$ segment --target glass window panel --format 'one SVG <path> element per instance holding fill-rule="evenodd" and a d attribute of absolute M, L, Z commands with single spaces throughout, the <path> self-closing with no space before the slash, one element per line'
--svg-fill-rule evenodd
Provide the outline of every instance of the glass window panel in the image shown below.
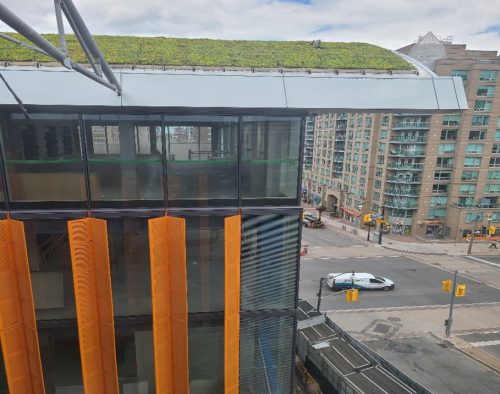
<path fill-rule="evenodd" d="M 25 220 L 24 225 L 35 307 L 36 316 L 37 320 L 71 319 L 76 318 L 72 271 L 67 229 L 67 222 L 63 220 Z"/>
<path fill-rule="evenodd" d="M 2 349 L 0 345 L 0 394 L 9 394 L 8 389 L 7 379 L 5 370 L 5 366 L 3 360 L 3 358 Z"/>
<path fill-rule="evenodd" d="M 243 140 L 242 153 L 243 157 L 242 172 L 242 196 L 246 205 L 266 204 L 277 199 L 283 199 L 283 203 L 296 203 L 298 190 L 299 152 L 301 118 L 243 117 Z"/>
<path fill-rule="evenodd" d="M 10 195 L 14 207 L 26 205 L 33 209 L 33 203 L 43 202 L 58 207 L 66 207 L 68 204 L 73 207 L 83 207 L 86 196 L 83 163 L 81 152 L 78 119 L 76 115 L 42 114 L 33 114 L 29 120 L 25 119 L 21 114 L 0 115 L 0 125 L 5 155 L 7 177 Z"/>
<path fill-rule="evenodd" d="M 224 217 L 220 216 L 206 216 L 194 217 L 188 216 L 186 219 L 187 277 L 188 287 L 188 305 L 190 313 L 203 312 L 224 311 Z"/>
<path fill-rule="evenodd" d="M 224 324 L 222 320 L 215 320 L 203 319 L 200 321 L 189 321 L 189 364 L 190 392 L 198 394 L 220 394 L 224 393 Z"/>
<path fill-rule="evenodd" d="M 162 154 L 163 147 L 160 116 L 128 116 L 109 115 L 105 116 L 84 116 L 85 122 L 91 196 L 95 206 L 106 206 L 113 202 L 119 206 L 140 206 L 142 201 L 157 201 L 157 205 L 163 205 L 163 177 Z"/>
<path fill-rule="evenodd" d="M 242 243 L 241 280 L 242 284 L 241 295 L 241 310 L 278 309 L 293 309 L 295 305 L 295 290 L 297 277 L 299 230 L 300 223 L 299 215 L 288 216 L 274 215 L 250 216 L 244 216 L 242 226 Z"/>
<path fill-rule="evenodd" d="M 110 267 L 112 286 L 114 312 L 115 316 L 126 316 L 151 315 L 151 286 L 148 228 L 147 218 L 124 218 L 120 219 L 107 219 Z"/>
<path fill-rule="evenodd" d="M 292 378 L 294 349 L 293 342 L 294 317 L 270 317 L 248 318 L 241 319 L 240 346 L 240 394 L 264 393 L 290 393 L 290 383 Z"/>
<path fill-rule="evenodd" d="M 121 393 L 136 393 L 155 394 L 154 354 L 153 353 L 153 335 L 150 321 L 146 323 L 132 320 L 115 325 L 115 336 L 117 367 L 120 390 Z"/>
<path fill-rule="evenodd" d="M 81 362 L 78 336 L 78 332 L 76 320 L 69 321 L 56 321 L 49 327 L 41 327 L 42 324 L 38 323 L 38 333 L 45 387 L 47 393 L 73 392 L 78 393 L 83 393 L 83 382 L 81 368 Z"/>
<path fill-rule="evenodd" d="M 169 117 L 165 119 L 166 126 L 165 131 L 169 142 L 167 160 L 168 199 L 173 206 L 226 205 L 236 205 L 238 196 L 237 186 L 238 144 L 238 117 L 203 117 Z"/>

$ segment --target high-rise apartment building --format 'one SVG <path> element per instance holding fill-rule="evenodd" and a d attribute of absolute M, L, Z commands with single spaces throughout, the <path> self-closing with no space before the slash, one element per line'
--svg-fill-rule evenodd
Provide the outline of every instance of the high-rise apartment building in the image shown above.
<path fill-rule="evenodd" d="M 388 221 L 387 230 L 398 234 L 459 239 L 471 232 L 475 222 L 480 233 L 497 235 L 500 222 L 500 101 L 498 97 L 498 75 L 500 71 L 500 58 L 495 51 L 467 50 L 465 45 L 455 45 L 449 40 L 439 40 L 430 33 L 417 42 L 400 50 L 431 68 L 440 76 L 460 76 L 464 83 L 469 109 L 461 113 L 436 114 L 428 113 L 343 113 L 318 115 L 315 124 L 315 146 L 311 169 L 305 169 L 304 179 L 311 184 L 312 201 L 324 203 L 329 211 L 358 223 L 363 214 L 384 212 Z"/>

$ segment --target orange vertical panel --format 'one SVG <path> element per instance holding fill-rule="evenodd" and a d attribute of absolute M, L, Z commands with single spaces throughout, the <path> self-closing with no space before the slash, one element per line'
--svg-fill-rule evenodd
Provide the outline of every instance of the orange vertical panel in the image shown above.
<path fill-rule="evenodd" d="M 9 219 L 0 221 L 0 339 L 10 394 L 45 393 L 38 339 L 31 283 L 23 223 Z"/>
<path fill-rule="evenodd" d="M 241 238 L 241 215 L 225 218 L 225 247 L 225 314 L 224 331 L 225 335 L 224 350 L 224 380 L 225 394 L 239 394 L 239 353 L 240 331 L 240 272 Z"/>
<path fill-rule="evenodd" d="M 114 319 L 111 284 L 107 231 L 106 221 L 92 218 L 68 221 L 69 235 L 78 326 L 84 390 L 86 394 L 119 394 L 115 346 Z"/>
<path fill-rule="evenodd" d="M 185 394 L 189 393 L 188 338 L 188 328 L 187 317 L 188 313 L 186 259 L 185 220 L 180 218 L 164 217 L 148 220 L 150 251 L 152 291 L 153 328 L 156 386 L 156 394 Z"/>

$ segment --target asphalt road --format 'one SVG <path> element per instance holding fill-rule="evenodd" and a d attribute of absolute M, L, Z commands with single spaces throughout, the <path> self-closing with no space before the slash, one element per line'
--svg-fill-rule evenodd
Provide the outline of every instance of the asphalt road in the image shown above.
<path fill-rule="evenodd" d="M 302 244 L 307 244 L 313 247 L 329 247 L 333 246 L 342 247 L 347 247 L 357 245 L 363 245 L 363 243 L 357 241 L 346 234 L 346 235 L 331 230 L 326 228 L 309 228 L 303 227 L 302 236 Z"/>
<path fill-rule="evenodd" d="M 379 257 L 328 259 L 303 259 L 301 263 L 301 272 L 299 288 L 299 296 L 316 306 L 319 278 L 333 272 L 337 273 L 350 272 L 354 270 L 358 272 L 367 272 L 377 275 L 387 277 L 395 282 L 395 289 L 391 291 L 361 291 L 359 297 L 359 301 L 354 303 L 346 303 L 344 294 L 337 295 L 325 285 L 323 291 L 321 306 L 321 311 L 353 309 L 420 306 L 443 305 L 449 305 L 450 299 L 450 294 L 441 292 L 441 281 L 445 279 L 452 279 L 451 274 L 438 268 L 407 258 L 399 256 L 385 256 Z M 456 282 L 466 284 L 466 296 L 455 300 L 456 304 L 464 304 L 498 302 L 500 298 L 500 290 L 464 278 L 459 275 Z"/>

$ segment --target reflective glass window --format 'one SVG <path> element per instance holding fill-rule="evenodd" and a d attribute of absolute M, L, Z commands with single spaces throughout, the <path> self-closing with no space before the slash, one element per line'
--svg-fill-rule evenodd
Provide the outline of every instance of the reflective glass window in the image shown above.
<path fill-rule="evenodd" d="M 114 312 L 115 316 L 132 316 L 151 315 L 151 285 L 148 228 L 147 218 L 124 218 L 122 219 L 107 219 L 109 252 L 113 297 Z"/>
<path fill-rule="evenodd" d="M 65 220 L 25 220 L 24 225 L 31 277 L 35 310 L 38 327 L 40 349 L 45 383 L 47 392 L 57 392 L 69 389 L 82 389 L 82 381 L 78 334 L 71 262 L 67 231 L 67 224 Z"/>
<path fill-rule="evenodd" d="M 242 197 L 245 205 L 257 205 L 283 203 L 296 203 L 298 190 L 299 152 L 301 118 L 260 117 L 243 117 L 242 163 Z"/>
<path fill-rule="evenodd" d="M 211 319 L 203 318 L 201 319 L 191 319 L 189 323 L 189 366 L 190 392 L 200 394 L 224 394 L 224 324 L 222 319 Z"/>
<path fill-rule="evenodd" d="M 101 116 L 84 116 L 86 141 L 89 167 L 89 176 L 91 195 L 94 206 L 140 206 L 163 205 L 163 171 L 162 160 L 163 142 L 161 130 L 161 121 L 159 116 L 99 115 Z"/>
<path fill-rule="evenodd" d="M 128 320 L 124 323 L 118 318 L 118 322 L 115 326 L 115 339 L 117 366 L 120 390 L 121 393 L 134 393 L 155 394 L 155 389 L 154 359 L 153 350 L 153 335 L 150 321 L 144 322 L 137 319 Z"/>
<path fill-rule="evenodd" d="M 38 203 L 44 202 L 44 206 L 50 205 L 58 207 L 74 206 L 83 207 L 86 196 L 83 163 L 81 152 L 78 117 L 74 115 L 50 114 L 32 114 L 29 120 L 21 114 L 0 115 L 0 124 L 9 191 L 13 207 L 20 206 L 32 208 Z"/>
<path fill-rule="evenodd" d="M 231 205 L 236 205 L 238 196 L 237 168 L 238 162 L 238 117 L 201 116 L 189 117 L 177 117 L 165 117 L 165 130 L 168 142 L 167 166 L 168 197 L 170 206 Z"/>
<path fill-rule="evenodd" d="M 188 303 L 189 313 L 223 311 L 224 309 L 224 217 L 220 216 L 205 216 L 189 217 L 186 217 L 186 247 L 187 271 L 188 293 Z"/>
<path fill-rule="evenodd" d="M 293 335 L 294 325 L 294 317 L 289 316 L 271 317 L 245 318 L 241 319 L 240 328 L 240 394 L 265 393 L 290 393 L 290 383 L 292 378 L 294 347 Z"/>
<path fill-rule="evenodd" d="M 241 295 L 241 310 L 280 309 L 293 309 L 295 305 L 295 296 L 297 275 L 298 257 L 299 228 L 300 224 L 299 214 L 288 216 L 271 214 L 259 216 L 255 215 L 244 216 L 242 226 L 242 243 L 241 280 L 242 284 Z"/>

